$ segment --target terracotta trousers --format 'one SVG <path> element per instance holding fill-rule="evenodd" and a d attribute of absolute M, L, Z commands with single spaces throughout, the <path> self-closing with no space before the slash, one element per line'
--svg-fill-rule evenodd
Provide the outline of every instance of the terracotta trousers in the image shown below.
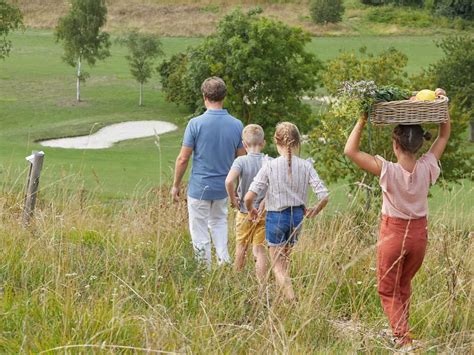
<path fill-rule="evenodd" d="M 385 216 L 381 220 L 380 235 L 377 250 L 377 267 L 378 291 L 384 311 L 389 320 L 394 336 L 401 337 L 408 337 L 409 328 L 408 324 L 411 289 L 411 281 L 421 266 L 424 258 L 427 244 L 427 219 L 423 218 L 412 220 L 407 220 Z"/>

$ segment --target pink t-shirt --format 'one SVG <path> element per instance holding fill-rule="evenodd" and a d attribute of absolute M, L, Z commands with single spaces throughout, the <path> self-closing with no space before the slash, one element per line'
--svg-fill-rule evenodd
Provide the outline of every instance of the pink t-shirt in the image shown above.
<path fill-rule="evenodd" d="M 440 169 L 436 157 L 431 153 L 427 153 L 417 160 L 416 164 L 412 173 L 405 170 L 397 163 L 390 162 L 379 156 L 376 157 L 382 161 L 382 168 L 379 182 L 382 189 L 383 198 L 382 213 L 387 216 L 400 218 L 408 220 L 426 217 L 428 213 L 428 194 L 430 186 L 435 183 L 440 174 Z"/>

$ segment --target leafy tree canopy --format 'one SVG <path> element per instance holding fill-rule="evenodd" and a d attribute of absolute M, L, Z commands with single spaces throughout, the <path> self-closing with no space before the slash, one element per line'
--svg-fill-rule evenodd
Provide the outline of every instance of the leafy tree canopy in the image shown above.
<path fill-rule="evenodd" d="M 100 30 L 106 24 L 107 9 L 104 0 L 73 0 L 68 14 L 60 19 L 56 31 L 56 40 L 64 42 L 64 61 L 73 67 L 77 65 L 78 60 L 85 60 L 90 65 L 94 65 L 97 60 L 102 60 L 110 56 L 110 43 L 109 34 Z"/>
<path fill-rule="evenodd" d="M 11 41 L 6 38 L 12 30 L 13 31 L 20 29 L 23 25 L 23 17 L 21 12 L 19 8 L 15 6 L 9 4 L 4 0 L 0 0 L 0 59 L 4 59 L 8 56 L 11 49 Z"/>
<path fill-rule="evenodd" d="M 127 46 L 128 50 L 128 54 L 125 58 L 128 60 L 131 73 L 136 80 L 140 83 L 140 94 L 139 105 L 143 105 L 143 84 L 147 82 L 152 76 L 154 69 L 154 62 L 158 56 L 163 55 L 162 46 L 158 37 L 152 34 L 143 34 L 134 31 L 118 41 L 120 43 Z"/>
<path fill-rule="evenodd" d="M 260 124 L 266 129 L 267 137 L 272 134 L 276 123 L 285 120 L 294 121 L 304 132 L 311 114 L 311 108 L 302 102 L 303 95 L 311 95 L 318 85 L 318 75 L 322 65 L 314 55 L 306 51 L 306 46 L 311 40 L 310 35 L 297 28 L 290 27 L 282 23 L 258 16 L 261 11 L 257 10 L 244 13 L 240 10 L 236 10 L 224 18 L 219 24 L 216 33 L 206 38 L 202 44 L 187 51 L 176 55 L 161 65 L 159 69 L 165 94 L 170 101 L 187 105 L 198 112 L 202 109 L 202 96 L 199 88 L 203 80 L 210 76 L 218 76 L 224 79 L 228 88 L 228 95 L 225 103 L 226 107 L 246 124 L 250 122 Z"/>
<path fill-rule="evenodd" d="M 131 73 L 139 83 L 146 83 L 151 78 L 153 71 L 153 63 L 158 57 L 164 54 L 162 50 L 162 45 L 159 39 L 156 35 L 139 33 L 134 31 L 129 34 L 125 37 L 119 40 L 120 43 L 127 46 L 129 55 L 125 56 L 129 63 Z"/>
<path fill-rule="evenodd" d="M 395 85 L 404 86 L 407 76 L 405 69 L 409 58 L 403 53 L 394 48 L 390 48 L 382 52 L 378 55 L 368 52 L 366 47 L 359 48 L 359 53 L 351 52 L 343 52 L 337 57 L 327 62 L 325 70 L 322 75 L 324 86 L 330 94 L 335 95 L 344 81 L 364 81 L 373 80 L 378 85 Z"/>

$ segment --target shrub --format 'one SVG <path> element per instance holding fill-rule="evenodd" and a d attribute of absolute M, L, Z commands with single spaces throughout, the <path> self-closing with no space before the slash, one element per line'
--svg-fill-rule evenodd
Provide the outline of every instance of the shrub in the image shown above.
<path fill-rule="evenodd" d="M 474 19 L 474 1 L 470 0 L 435 0 L 433 6 L 435 13 L 439 15 L 446 16 L 451 18 L 458 17 L 465 19 L 470 20 Z"/>
<path fill-rule="evenodd" d="M 363 4 L 370 5 L 378 6 L 376 5 L 383 5 L 385 2 L 385 0 L 361 0 L 362 5 Z"/>
<path fill-rule="evenodd" d="M 385 5 L 392 4 L 396 6 L 412 6 L 423 7 L 424 3 L 424 0 L 361 0 L 361 3 L 368 5 L 376 5 L 374 6 L 381 5 Z"/>
<path fill-rule="evenodd" d="M 311 16 L 314 22 L 319 24 L 340 22 L 342 20 L 342 16 L 344 12 L 343 0 L 312 0 L 310 8 Z"/>
<path fill-rule="evenodd" d="M 413 81 L 425 86 L 442 87 L 446 90 L 451 102 L 451 114 L 456 123 L 453 127 L 453 130 L 460 130 L 461 134 L 459 137 L 460 141 L 450 139 L 450 145 L 456 147 L 463 144 L 462 132 L 465 132 L 465 128 L 466 123 L 470 118 L 471 130 L 471 140 L 474 140 L 474 38 L 467 36 L 458 36 L 454 35 L 446 38 L 436 45 L 444 52 L 444 57 L 437 62 L 433 64 L 419 76 L 413 79 Z M 462 165 L 464 171 L 471 169 L 474 160 L 468 150 L 465 150 L 465 154 L 471 157 L 471 167 Z M 460 162 L 466 161 L 457 157 Z M 458 165 L 455 170 L 461 170 Z"/>

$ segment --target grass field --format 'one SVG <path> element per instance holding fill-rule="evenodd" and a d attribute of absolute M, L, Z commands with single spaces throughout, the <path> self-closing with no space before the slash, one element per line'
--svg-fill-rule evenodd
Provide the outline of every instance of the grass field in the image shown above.
<path fill-rule="evenodd" d="M 278 302 L 278 293 L 272 280 L 263 296 L 259 297 L 251 263 L 240 275 L 226 267 L 204 272 L 195 264 L 186 223 L 186 204 L 170 205 L 166 189 L 118 204 L 108 204 L 80 190 L 71 190 L 61 181 L 40 199 L 35 227 L 27 231 L 19 225 L 21 195 L 1 193 L 0 198 L 0 248 L 2 255 L 0 266 L 0 353 L 155 353 L 166 351 L 181 353 L 240 353 L 329 354 L 366 353 L 389 354 L 393 351 L 390 341 L 379 334 L 388 326 L 376 293 L 375 262 L 375 245 L 378 224 L 376 215 L 365 211 L 342 213 L 308 222 L 293 255 L 291 272 L 299 302 L 295 305 Z M 448 213 L 430 222 L 429 246 L 423 267 L 414 280 L 411 313 L 411 330 L 426 353 L 469 354 L 472 349 L 473 316 L 472 311 L 472 273 L 473 267 L 472 224 L 455 222 Z M 234 235 L 231 227 L 230 250 L 234 248 Z"/>

